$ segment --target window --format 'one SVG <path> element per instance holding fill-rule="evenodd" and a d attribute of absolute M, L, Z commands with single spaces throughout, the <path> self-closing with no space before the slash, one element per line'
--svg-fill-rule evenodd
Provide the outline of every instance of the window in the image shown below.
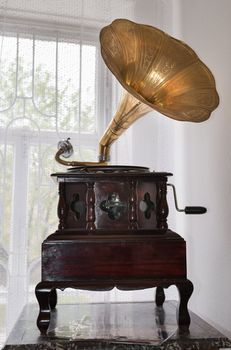
<path fill-rule="evenodd" d="M 93 30 L 86 32 L 84 36 L 80 36 L 75 33 L 39 32 L 17 30 L 17 32 L 10 31 L 0 38 L 1 49 L 0 84 L 0 162 L 1 166 L 0 179 L 0 219 L 2 224 L 0 230 L 0 321 L 4 322 L 7 313 L 8 324 L 14 324 L 25 302 L 34 299 L 34 286 L 41 280 L 40 273 L 40 259 L 41 243 L 47 235 L 53 233 L 57 228 L 57 186 L 51 179 L 49 174 L 58 170 L 65 171 L 66 169 L 55 162 L 54 157 L 57 150 L 57 141 L 70 137 L 75 149 L 75 159 L 92 161 L 97 159 L 97 147 L 106 108 L 103 98 L 104 94 L 99 94 L 99 89 L 105 92 L 104 82 L 107 81 L 103 64 L 101 67 L 98 39 Z M 0 323 L 0 335 L 4 337 L 4 323 Z"/>
<path fill-rule="evenodd" d="M 115 18 L 127 18 L 142 23 L 152 22 L 153 17 L 158 16 L 162 19 L 162 0 L 145 2 L 132 0 L 58 0 L 3 0 L 0 5 L 0 45 L 0 210 L 0 347 L 5 338 L 7 323 L 7 333 L 11 330 L 24 304 L 28 301 L 34 300 L 34 286 L 40 279 L 40 255 L 41 243 L 45 237 L 56 230 L 58 221 L 56 213 L 57 203 L 57 187 L 48 174 L 65 169 L 54 161 L 58 140 L 70 137 L 75 150 L 74 160 L 97 160 L 98 141 L 116 108 L 119 96 L 117 84 L 101 59 L 98 36 L 100 28 L 108 24 Z M 72 290 L 73 295 L 63 293 L 64 302 L 89 301 L 91 293 Z M 97 298 L 115 300 L 124 300 L 124 293 L 129 301 L 134 292 L 123 292 L 123 297 L 114 290 L 110 294 L 98 292 Z M 131 156 L 130 141 L 123 140 L 118 158 L 120 162 Z M 117 156 L 115 151 L 114 156 L 116 164 Z"/>

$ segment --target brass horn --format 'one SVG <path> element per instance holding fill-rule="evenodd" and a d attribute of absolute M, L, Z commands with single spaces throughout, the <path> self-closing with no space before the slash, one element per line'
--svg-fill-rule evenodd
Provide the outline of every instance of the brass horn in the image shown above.
<path fill-rule="evenodd" d="M 216 90 L 214 77 L 208 68 L 188 45 L 151 26 L 138 24 L 124 19 L 117 19 L 100 31 L 101 54 L 107 66 L 125 89 L 124 93 L 117 112 L 107 128 L 99 143 L 99 162 L 65 162 L 58 157 L 62 154 L 68 156 L 69 140 L 63 142 L 68 144 L 60 148 L 56 155 L 56 160 L 63 164 L 71 166 L 82 165 L 106 165 L 110 158 L 110 146 L 127 128 L 139 118 L 153 109 L 170 118 L 182 121 L 201 122 L 209 118 L 210 114 L 219 105 L 219 98 Z"/>

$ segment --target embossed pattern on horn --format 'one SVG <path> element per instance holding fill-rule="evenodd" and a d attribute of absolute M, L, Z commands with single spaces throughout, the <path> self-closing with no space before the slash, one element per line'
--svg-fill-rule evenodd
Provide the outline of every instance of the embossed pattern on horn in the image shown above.
<path fill-rule="evenodd" d="M 147 25 L 137 24 L 128 20 L 122 19 L 117 19 L 110 25 L 102 29 L 100 34 L 101 50 L 102 56 L 107 66 L 126 90 L 140 101 L 161 113 L 173 119 L 184 121 L 201 122 L 209 118 L 212 111 L 217 107 L 219 100 L 215 85 L 215 81 L 211 72 L 190 47 L 181 41 L 177 40 L 158 29 Z"/>

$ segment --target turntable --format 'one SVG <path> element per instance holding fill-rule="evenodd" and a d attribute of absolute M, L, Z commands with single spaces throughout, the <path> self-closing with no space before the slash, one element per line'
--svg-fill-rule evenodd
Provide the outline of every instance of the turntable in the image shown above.
<path fill-rule="evenodd" d="M 57 298 L 56 289 L 71 288 L 93 290 L 109 290 L 116 287 L 122 290 L 130 290 L 157 287 L 155 301 L 158 306 L 163 305 L 165 298 L 164 289 L 174 284 L 179 290 L 179 305 L 177 319 L 179 326 L 190 327 L 190 318 L 187 305 L 193 290 L 193 283 L 187 278 L 186 263 L 186 243 L 182 237 L 168 228 L 168 218 L 167 187 L 172 186 L 177 210 L 190 214 L 203 214 L 207 210 L 202 207 L 187 207 L 183 209 L 178 208 L 174 186 L 169 183 L 171 173 L 151 171 L 144 167 L 109 165 L 111 145 L 133 122 L 154 109 L 166 116 L 181 121 L 201 122 L 209 118 L 212 111 L 217 107 L 219 100 L 215 86 L 215 82 L 211 72 L 200 60 L 193 50 L 184 43 L 151 26 L 137 24 L 127 20 L 119 19 L 101 30 L 100 37 L 102 56 L 108 67 L 125 89 L 125 91 L 117 111 L 99 143 L 99 162 L 81 162 L 65 160 L 74 153 L 69 139 L 59 142 L 56 160 L 70 168 L 65 172 L 52 174 L 59 186 L 58 216 L 59 222 L 57 231 L 49 236 L 42 244 L 42 280 L 36 287 L 36 294 L 40 308 L 37 323 L 40 333 L 46 333 L 49 326 L 51 311 L 56 306 Z"/>

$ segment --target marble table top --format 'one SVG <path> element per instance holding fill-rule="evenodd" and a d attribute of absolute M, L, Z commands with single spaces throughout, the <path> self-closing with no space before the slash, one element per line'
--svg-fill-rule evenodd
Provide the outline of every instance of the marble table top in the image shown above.
<path fill-rule="evenodd" d="M 47 335 L 40 335 L 38 328 L 36 326 L 36 321 L 38 313 L 38 305 L 34 304 L 30 304 L 25 307 L 18 321 L 8 339 L 3 350 L 49 350 L 53 349 L 62 350 L 152 350 L 208 350 L 231 349 L 231 341 L 210 325 L 191 312 L 191 325 L 188 333 L 183 329 L 178 329 L 176 321 L 176 302 L 170 301 L 166 301 L 163 307 L 156 307 L 154 303 L 148 302 L 117 303 L 78 304 L 72 305 L 58 305 L 52 313 L 51 322 Z"/>

